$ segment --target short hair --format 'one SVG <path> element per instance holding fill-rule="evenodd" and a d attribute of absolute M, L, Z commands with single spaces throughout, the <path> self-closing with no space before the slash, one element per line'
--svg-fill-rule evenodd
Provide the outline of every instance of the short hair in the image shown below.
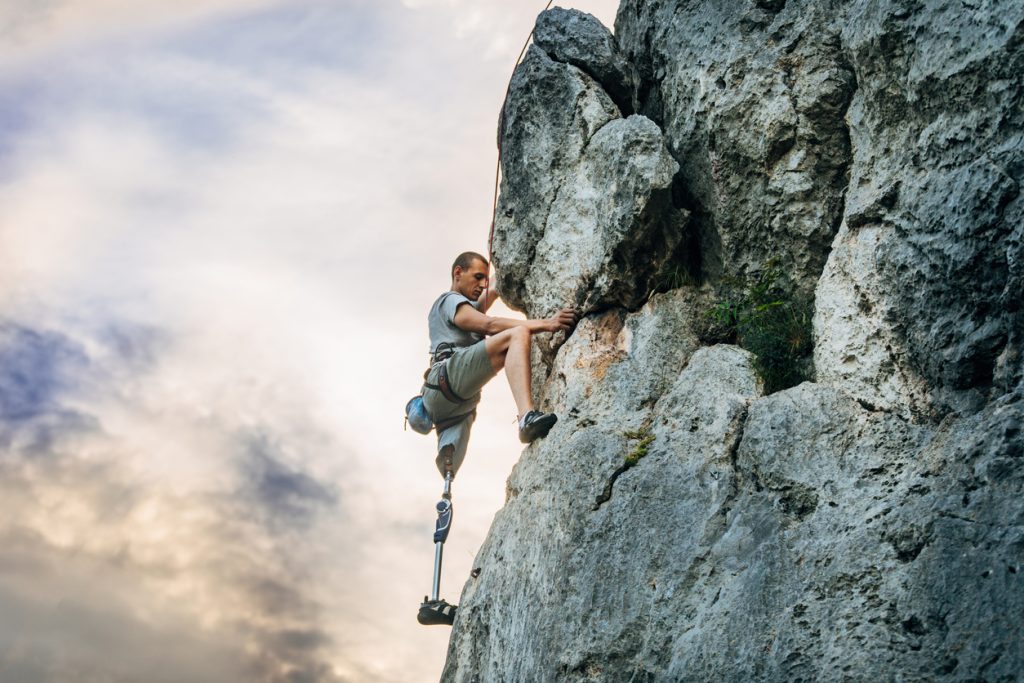
<path fill-rule="evenodd" d="M 484 264 L 485 268 L 489 266 L 489 263 L 487 259 L 479 253 L 470 251 L 467 251 L 460 254 L 453 263 L 451 269 L 451 277 L 454 278 L 456 268 L 468 269 L 475 261 L 479 260 Z"/>

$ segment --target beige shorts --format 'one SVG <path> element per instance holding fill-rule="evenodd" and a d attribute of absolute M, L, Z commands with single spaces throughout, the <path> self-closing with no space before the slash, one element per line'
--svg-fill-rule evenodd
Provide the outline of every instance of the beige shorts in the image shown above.
<path fill-rule="evenodd" d="M 424 402 L 427 409 L 435 423 L 470 412 L 475 408 L 479 401 L 482 387 L 496 375 L 491 365 L 483 340 L 470 346 L 459 349 L 446 361 L 448 377 L 451 389 L 465 401 L 458 403 L 451 403 L 439 390 L 424 388 Z M 427 384 L 437 385 L 442 364 L 435 364 L 428 373 Z"/>
<path fill-rule="evenodd" d="M 479 401 L 482 387 L 497 374 L 491 365 L 484 340 L 460 349 L 446 361 L 449 381 L 452 390 L 465 401 L 452 404 L 439 390 L 424 388 L 423 394 L 425 406 L 435 423 L 474 411 Z M 457 471 L 465 458 L 473 417 L 470 417 L 438 434 L 438 451 L 437 466 L 443 475 L 442 451 L 448 446 L 452 447 L 453 470 Z M 435 364 L 428 374 L 426 383 L 437 385 L 441 364 Z"/>

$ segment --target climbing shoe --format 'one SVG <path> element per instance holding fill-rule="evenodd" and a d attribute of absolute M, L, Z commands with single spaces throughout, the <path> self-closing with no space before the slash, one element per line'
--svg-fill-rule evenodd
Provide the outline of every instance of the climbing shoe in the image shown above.
<path fill-rule="evenodd" d="M 457 607 L 448 603 L 443 599 L 435 600 L 427 600 L 425 596 L 424 602 L 421 605 L 417 617 L 418 622 L 422 625 L 452 625 Z"/>
<path fill-rule="evenodd" d="M 533 410 L 528 412 L 520 421 L 519 426 L 519 438 L 522 443 L 530 443 L 539 438 L 545 437 L 553 426 L 557 421 L 557 416 L 553 414 Z"/>

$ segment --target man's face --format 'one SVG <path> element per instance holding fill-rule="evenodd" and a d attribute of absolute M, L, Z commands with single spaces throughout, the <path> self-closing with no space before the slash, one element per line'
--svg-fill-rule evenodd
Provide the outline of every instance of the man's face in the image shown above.
<path fill-rule="evenodd" d="M 468 298 L 473 301 L 477 301 L 488 283 L 489 268 L 480 260 L 474 260 L 472 264 L 465 270 L 457 267 L 454 274 L 454 289 Z"/>

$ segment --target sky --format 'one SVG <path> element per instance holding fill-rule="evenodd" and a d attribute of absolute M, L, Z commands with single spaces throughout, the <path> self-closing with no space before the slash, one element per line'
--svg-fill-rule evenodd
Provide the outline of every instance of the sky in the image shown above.
<path fill-rule="evenodd" d="M 431 301 L 449 286 L 449 263 L 463 249 L 486 252 L 493 185 L 496 119 L 513 62 L 543 3 L 477 0 L 0 0 L 0 502 L 0 682 L 436 681 L 443 665 L 449 630 L 415 623 L 417 606 L 431 587 L 433 508 L 442 484 L 433 464 L 434 439 L 402 430 L 402 407 L 418 389 L 428 346 L 425 317 Z M 487 387 L 467 460 L 454 485 L 455 518 L 445 553 L 442 595 L 456 602 L 494 514 L 503 503 L 505 479 L 520 452 L 510 394 L 501 375 Z M 578 0 L 573 5 L 612 25 L 614 0 Z"/>

